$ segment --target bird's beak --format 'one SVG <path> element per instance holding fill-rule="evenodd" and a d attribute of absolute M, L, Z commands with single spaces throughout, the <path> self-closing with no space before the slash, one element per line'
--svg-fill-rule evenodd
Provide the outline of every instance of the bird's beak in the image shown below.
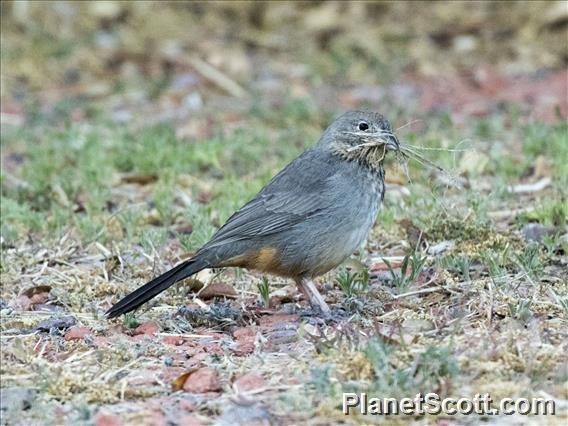
<path fill-rule="evenodd" d="M 360 136 L 365 140 L 369 142 L 375 143 L 378 145 L 385 145 L 387 151 L 398 151 L 400 148 L 399 142 L 397 138 L 393 133 L 379 132 L 374 133 L 360 132 L 355 133 Z"/>
<path fill-rule="evenodd" d="M 365 143 L 356 146 L 351 149 L 356 149 L 362 146 L 384 146 L 387 151 L 400 151 L 400 145 L 398 140 L 396 136 L 391 132 L 377 132 L 373 133 L 365 132 L 347 132 L 348 134 L 353 135 L 359 136 Z"/>
<path fill-rule="evenodd" d="M 394 134 L 391 134 L 387 136 L 387 140 L 386 149 L 389 151 L 399 151 L 400 147 L 400 146 L 399 142 L 397 138 Z"/>

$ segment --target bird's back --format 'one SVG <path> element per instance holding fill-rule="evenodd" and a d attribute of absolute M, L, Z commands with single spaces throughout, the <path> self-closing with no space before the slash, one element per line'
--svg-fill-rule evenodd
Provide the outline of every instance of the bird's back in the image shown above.
<path fill-rule="evenodd" d="M 202 250 L 219 266 L 240 266 L 291 277 L 320 275 L 337 266 L 362 243 L 375 219 L 384 189 L 381 177 L 376 172 L 361 166 L 355 162 L 343 161 L 329 151 L 312 149 L 307 151 L 290 164 L 258 193 L 256 197 L 235 213 Z"/>

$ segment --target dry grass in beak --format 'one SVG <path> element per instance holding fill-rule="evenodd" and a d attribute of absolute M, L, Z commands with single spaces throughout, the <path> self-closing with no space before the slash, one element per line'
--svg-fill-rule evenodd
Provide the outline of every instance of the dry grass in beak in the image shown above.
<path fill-rule="evenodd" d="M 443 174 L 453 186 L 460 187 L 459 178 L 455 175 L 447 171 L 443 168 L 416 151 L 422 150 L 435 151 L 458 152 L 468 151 L 465 149 L 425 148 L 412 145 L 399 143 L 399 150 L 396 152 L 397 158 L 403 166 L 403 168 L 410 181 L 408 169 L 408 164 L 410 160 L 413 160 L 427 168 L 433 169 Z"/>
<path fill-rule="evenodd" d="M 394 139 L 396 139 L 392 132 L 381 131 L 381 132 L 370 133 L 366 132 L 349 132 L 349 134 L 355 135 L 361 137 L 365 142 L 357 145 L 348 149 L 347 152 L 352 152 L 359 149 L 366 147 L 372 147 L 387 146 Z"/>
<path fill-rule="evenodd" d="M 359 149 L 364 147 L 368 147 L 383 146 L 387 144 L 387 142 L 385 141 L 375 141 L 373 142 L 369 142 L 363 143 L 347 149 L 347 152 L 352 152 Z"/>

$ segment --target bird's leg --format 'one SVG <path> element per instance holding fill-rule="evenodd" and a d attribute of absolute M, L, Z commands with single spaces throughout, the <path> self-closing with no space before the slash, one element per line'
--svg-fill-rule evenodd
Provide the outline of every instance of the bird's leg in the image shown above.
<path fill-rule="evenodd" d="M 320 293 L 319 293 L 312 280 L 307 278 L 299 278 L 295 281 L 298 288 L 304 295 L 309 301 L 312 308 L 320 308 L 321 312 L 326 313 L 330 312 L 330 308 L 324 300 Z"/>

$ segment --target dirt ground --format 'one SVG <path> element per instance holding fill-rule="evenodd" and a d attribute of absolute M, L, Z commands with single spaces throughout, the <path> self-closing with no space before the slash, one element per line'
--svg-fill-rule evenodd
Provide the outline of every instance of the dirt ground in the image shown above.
<path fill-rule="evenodd" d="M 568 133 L 567 10 L 565 2 L 374 2 L 250 3 L 2 2 L 1 63 L 1 388 L 0 421 L 6 425 L 283 425 L 372 424 L 499 425 L 566 424 L 568 413 L 568 223 Z M 345 264 L 316 281 L 332 312 L 326 319 L 313 313 L 290 281 L 238 269 L 205 271 L 175 286 L 132 314 L 109 322 L 103 313 L 125 294 L 194 253 L 228 217 L 302 150 L 314 143 L 332 119 L 348 109 L 370 109 L 388 117 L 402 142 L 443 171 L 417 161 L 402 162 L 387 157 L 387 190 L 383 206 L 367 242 Z M 541 398 L 555 400 L 555 415 L 371 416 L 341 413 L 342 394 L 348 392 L 398 398 L 431 392 L 454 399 L 488 393 L 494 398 Z"/>

